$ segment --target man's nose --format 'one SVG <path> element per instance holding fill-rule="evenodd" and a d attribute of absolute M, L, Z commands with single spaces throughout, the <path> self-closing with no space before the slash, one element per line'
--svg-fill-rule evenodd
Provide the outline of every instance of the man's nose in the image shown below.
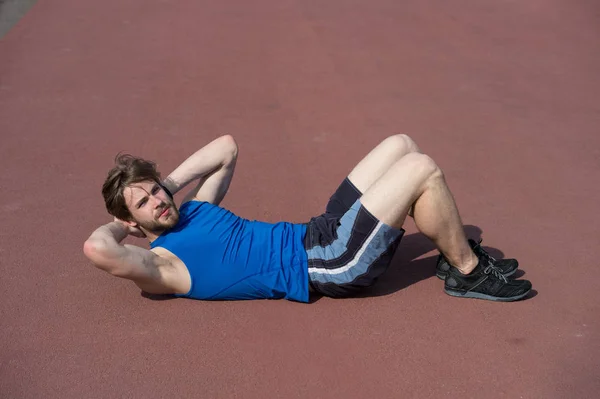
<path fill-rule="evenodd" d="M 155 196 L 153 196 L 154 204 L 154 208 L 156 209 L 162 206 L 163 205 L 163 201 L 159 198 Z"/>

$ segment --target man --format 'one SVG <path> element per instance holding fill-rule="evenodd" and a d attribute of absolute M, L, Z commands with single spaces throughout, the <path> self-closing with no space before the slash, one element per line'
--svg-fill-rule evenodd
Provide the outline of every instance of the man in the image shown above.
<path fill-rule="evenodd" d="M 207 300 L 277 298 L 308 302 L 310 290 L 332 298 L 350 296 L 373 284 L 387 268 L 404 233 L 402 226 L 408 214 L 413 218 L 419 230 L 434 242 L 440 252 L 436 274 L 445 280 L 444 291 L 452 296 L 500 301 L 513 301 L 525 297 L 531 289 L 530 281 L 508 279 L 518 266 L 514 259 L 496 261 L 475 242 L 467 239 L 452 195 L 438 166 L 406 135 L 395 135 L 387 138 L 360 161 L 334 193 L 326 207 L 326 212 L 303 224 L 286 222 L 268 223 L 244 219 L 219 206 L 227 191 L 233 175 L 238 151 L 237 145 L 230 135 L 216 139 L 192 155 L 162 181 L 153 163 L 127 155 L 117 157 L 115 166 L 109 173 L 102 190 L 108 212 L 114 216 L 114 221 L 96 229 L 84 244 L 84 253 L 98 267 L 116 276 L 132 280 L 144 291 Z M 148 238 L 151 250 L 120 243 L 128 235 Z M 172 196 L 193 181 L 198 181 L 177 208 Z"/>

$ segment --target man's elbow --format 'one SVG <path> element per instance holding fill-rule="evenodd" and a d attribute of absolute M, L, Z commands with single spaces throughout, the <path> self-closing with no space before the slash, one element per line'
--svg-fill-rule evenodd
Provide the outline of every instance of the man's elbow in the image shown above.
<path fill-rule="evenodd" d="M 100 244 L 98 240 L 90 239 L 86 240 L 83 245 L 83 251 L 87 258 L 93 261 L 94 259 L 98 257 L 98 255 Z"/>
<path fill-rule="evenodd" d="M 104 265 L 105 265 L 107 246 L 103 241 L 95 239 L 88 239 L 83 246 L 83 251 L 87 258 L 97 267 L 103 270 L 110 272 Z"/>

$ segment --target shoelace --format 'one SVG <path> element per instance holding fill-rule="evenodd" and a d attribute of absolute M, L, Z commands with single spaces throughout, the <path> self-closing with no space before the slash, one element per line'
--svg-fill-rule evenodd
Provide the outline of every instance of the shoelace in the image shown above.
<path fill-rule="evenodd" d="M 497 260 L 493 257 L 486 251 L 485 251 L 481 245 L 482 240 L 481 240 L 474 246 L 473 250 L 477 252 L 482 255 L 490 262 L 496 262 Z"/>
<path fill-rule="evenodd" d="M 500 268 L 496 267 L 491 263 L 484 269 L 484 273 L 488 275 L 491 274 L 499 279 L 505 283 L 509 282 L 508 281 L 507 279 L 503 274 Z"/>

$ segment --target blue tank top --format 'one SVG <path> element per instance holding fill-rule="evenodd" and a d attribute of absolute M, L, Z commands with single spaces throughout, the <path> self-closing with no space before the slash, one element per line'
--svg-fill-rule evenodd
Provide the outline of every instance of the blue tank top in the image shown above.
<path fill-rule="evenodd" d="M 191 201 L 183 204 L 180 208 L 180 219 L 177 225 L 165 232 L 150 244 L 151 248 L 162 247 L 176 255 L 186 266 L 191 277 L 191 289 L 187 294 L 178 296 L 207 300 L 272 298 L 283 298 L 308 303 L 308 269 L 306 252 L 304 247 L 305 225 L 282 222 L 274 224 L 244 219 L 225 209 L 207 202 Z"/>

